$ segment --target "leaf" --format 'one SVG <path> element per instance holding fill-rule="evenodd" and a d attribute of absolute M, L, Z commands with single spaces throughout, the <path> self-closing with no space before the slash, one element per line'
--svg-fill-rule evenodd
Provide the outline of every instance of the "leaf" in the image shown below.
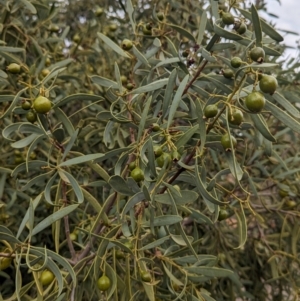
<path fill-rule="evenodd" d="M 95 102 L 102 98 L 101 96 L 89 94 L 79 93 L 80 94 L 76 94 L 70 95 L 60 100 L 54 104 L 53 108 L 59 107 L 69 103 L 73 101 L 90 101 Z M 91 76 L 92 81 L 94 82 L 93 79 L 93 77 L 99 77 L 97 76 Z M 117 85 L 117 83 L 113 82 L 114 83 Z M 96 83 L 97 85 L 97 82 Z"/>
<path fill-rule="evenodd" d="M 29 1 L 25 0 L 20 0 L 32 14 L 37 14 L 37 10 L 36 9 Z"/>
<path fill-rule="evenodd" d="M 272 96 L 268 95 L 266 95 L 266 97 L 270 102 L 272 99 L 272 98 L 283 107 L 286 111 L 292 115 L 297 118 L 300 118 L 300 114 L 297 108 L 286 99 L 283 95 L 276 91 Z"/>
<path fill-rule="evenodd" d="M 204 267 L 198 266 L 196 267 L 185 267 L 185 270 L 188 272 L 206 276 L 211 277 L 228 277 L 232 275 L 233 275 L 233 271 L 225 269 L 214 267 Z"/>
<path fill-rule="evenodd" d="M 275 137 L 271 134 L 263 117 L 261 114 L 250 114 L 251 119 L 252 119 L 256 129 L 268 140 L 272 142 L 276 142 L 276 141 Z"/>
<path fill-rule="evenodd" d="M 151 96 L 147 99 L 146 103 L 143 108 L 143 112 L 141 118 L 138 131 L 137 140 L 139 141 L 144 130 L 147 117 L 150 106 L 152 102 L 152 96 Z"/>
<path fill-rule="evenodd" d="M 262 47 L 262 32 L 260 19 L 257 11 L 254 5 L 252 3 L 251 8 L 252 23 L 254 28 L 254 29 L 256 41 L 256 47 Z"/>
<path fill-rule="evenodd" d="M 132 49 L 133 53 L 135 56 L 139 61 L 134 68 L 134 71 L 138 70 L 137 69 L 140 65 L 140 63 L 144 64 L 145 66 L 150 67 L 149 63 L 146 57 L 133 45 Z"/>
<path fill-rule="evenodd" d="M 134 10 L 131 0 L 126 0 L 126 11 L 129 17 L 133 32 L 135 32 L 136 26 L 134 18 Z"/>
<path fill-rule="evenodd" d="M 198 124 L 190 128 L 180 136 L 180 138 L 175 142 L 175 146 L 178 148 L 187 144 L 187 143 L 197 131 L 199 129 L 199 125 Z"/>
<path fill-rule="evenodd" d="M 38 224 L 36 226 L 32 231 L 32 235 L 35 235 L 43 230 L 47 227 L 53 224 L 55 221 L 60 220 L 60 219 L 74 211 L 79 205 L 80 204 L 74 204 L 63 208 L 50 215 L 44 219 Z"/>
<path fill-rule="evenodd" d="M 182 96 L 182 95 L 187 84 L 189 78 L 189 74 L 187 74 L 182 81 L 179 86 L 177 90 L 173 100 L 171 104 L 170 109 L 169 115 L 168 118 L 167 127 L 168 129 L 173 121 L 174 117 L 174 116 L 178 107 L 180 100 L 181 102 Z"/>
<path fill-rule="evenodd" d="M 202 44 L 203 37 L 205 32 L 207 20 L 207 14 L 205 10 L 204 11 L 203 10 L 200 18 L 200 22 L 198 31 L 197 44 L 200 45 Z"/>
<path fill-rule="evenodd" d="M 166 117 L 169 106 L 171 104 L 172 98 L 173 93 L 175 84 L 176 84 L 177 70 L 178 69 L 174 68 L 171 73 L 169 77 L 167 85 L 165 90 L 163 103 L 162 108 L 162 113 L 164 118 Z"/>
<path fill-rule="evenodd" d="M 143 192 L 139 192 L 137 193 L 129 199 L 123 209 L 122 214 L 122 218 L 124 219 L 126 213 L 131 209 L 138 203 L 144 200 L 145 198 L 145 197 Z"/>
<path fill-rule="evenodd" d="M 97 34 L 98 38 L 102 40 L 108 46 L 117 53 L 122 56 L 127 58 L 131 58 L 130 57 L 126 52 L 110 39 L 102 33 L 98 32 Z"/>
<path fill-rule="evenodd" d="M 15 148 L 23 148 L 29 145 L 35 140 L 38 135 L 36 134 L 31 134 L 31 135 L 24 138 L 18 141 L 11 144 L 12 147 Z"/>
<path fill-rule="evenodd" d="M 104 154 L 100 153 L 96 154 L 82 155 L 82 156 L 70 159 L 63 162 L 58 165 L 60 167 L 65 166 L 76 165 L 81 164 L 86 162 L 95 160 L 100 158 L 104 156 Z"/>
<path fill-rule="evenodd" d="M 173 215 L 161 215 L 163 216 L 158 216 L 154 217 L 154 219 L 153 223 L 155 227 L 162 226 L 172 225 L 178 223 L 182 221 L 182 217 L 181 216 Z M 149 222 L 145 223 L 149 225 Z"/>
<path fill-rule="evenodd" d="M 245 245 L 247 238 L 247 223 L 245 215 L 243 206 L 241 202 L 240 203 L 240 211 L 235 211 L 238 223 L 239 239 L 239 246 L 235 249 L 241 248 Z"/>
<path fill-rule="evenodd" d="M 128 94 L 140 94 L 152 91 L 159 89 L 163 87 L 167 84 L 168 80 L 168 78 L 166 79 L 161 79 L 153 82 L 147 85 L 139 87 L 139 88 L 133 90 Z"/>
<path fill-rule="evenodd" d="M 116 191 L 124 195 L 132 196 L 134 193 L 128 186 L 128 185 L 122 177 L 118 175 L 111 176 L 108 182 L 111 187 Z"/>
<path fill-rule="evenodd" d="M 176 205 L 184 205 L 188 203 L 192 203 L 196 201 L 199 196 L 195 191 L 185 190 L 181 190 L 180 192 L 180 196 L 179 194 L 175 195 L 174 193 L 173 197 L 175 201 Z M 173 202 L 170 195 L 168 194 L 159 194 L 154 196 L 154 200 L 159 203 L 165 204 L 172 205 Z"/>
<path fill-rule="evenodd" d="M 231 172 L 235 178 L 239 181 L 242 179 L 244 173 L 241 167 L 240 168 L 240 164 L 236 162 L 235 154 L 233 149 L 230 150 L 224 152 L 225 156 L 225 157 L 231 171 Z"/>
<path fill-rule="evenodd" d="M 216 21 L 214 24 L 214 30 L 215 34 L 216 34 L 221 37 L 225 38 L 229 40 L 243 40 L 243 37 L 239 35 L 228 31 L 222 28 L 216 24 Z"/>
<path fill-rule="evenodd" d="M 183 36 L 187 37 L 190 41 L 196 42 L 196 41 L 193 35 L 189 32 L 183 28 L 179 26 L 172 24 L 167 24 L 168 26 L 172 28 L 178 32 Z"/>
<path fill-rule="evenodd" d="M 151 249 L 161 245 L 166 241 L 170 239 L 169 235 L 156 240 L 155 241 L 144 246 L 140 249 L 142 251 Z"/>

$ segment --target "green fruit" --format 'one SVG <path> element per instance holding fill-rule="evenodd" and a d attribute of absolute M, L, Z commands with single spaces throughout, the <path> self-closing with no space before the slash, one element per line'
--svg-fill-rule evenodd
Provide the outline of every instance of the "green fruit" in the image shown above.
<path fill-rule="evenodd" d="M 111 286 L 111 282 L 109 278 L 105 275 L 104 275 L 100 277 L 97 282 L 97 285 L 100 291 L 107 291 Z"/>
<path fill-rule="evenodd" d="M 18 165 L 26 161 L 24 159 L 22 156 L 16 156 L 14 159 L 15 166 L 16 165 Z"/>
<path fill-rule="evenodd" d="M 11 73 L 13 74 L 17 74 L 20 73 L 21 69 L 21 66 L 20 65 L 15 63 L 12 63 L 6 67 L 6 70 Z"/>
<path fill-rule="evenodd" d="M 157 158 L 156 161 L 158 166 L 162 168 L 166 162 L 166 167 L 168 167 L 172 160 L 171 155 L 168 153 L 162 153 L 162 155 Z"/>
<path fill-rule="evenodd" d="M 131 171 L 135 169 L 137 166 L 136 167 L 136 162 L 134 161 L 132 162 L 130 162 L 128 168 L 129 166 L 129 170 L 131 170 Z"/>
<path fill-rule="evenodd" d="M 163 152 L 162 148 L 158 145 L 154 145 L 153 148 L 153 152 L 154 150 L 155 157 L 158 157 L 162 155 L 163 153 Z"/>
<path fill-rule="evenodd" d="M 110 24 L 109 26 L 109 30 L 113 32 L 115 32 L 117 29 L 118 28 L 117 24 Z"/>
<path fill-rule="evenodd" d="M 33 123 L 37 121 L 37 115 L 36 113 L 32 111 L 28 111 L 26 114 L 26 118 L 28 122 Z"/>
<path fill-rule="evenodd" d="M 155 123 L 153 123 L 152 126 L 152 131 L 156 132 L 160 130 L 160 128 L 159 124 Z"/>
<path fill-rule="evenodd" d="M 52 24 L 51 24 L 48 29 L 50 32 L 55 32 L 55 33 L 59 32 L 60 29 L 58 25 Z"/>
<path fill-rule="evenodd" d="M 292 200 L 288 199 L 290 200 L 285 201 L 285 205 L 289 208 L 287 209 L 294 209 L 297 205 L 296 201 Z"/>
<path fill-rule="evenodd" d="M 234 24 L 234 17 L 231 13 L 227 12 L 223 12 L 222 15 L 222 21 L 225 25 L 229 25 Z"/>
<path fill-rule="evenodd" d="M 225 209 L 220 209 L 218 217 L 219 222 L 220 221 L 222 221 L 228 218 L 229 216 L 229 212 Z"/>
<path fill-rule="evenodd" d="M 259 86 L 261 91 L 265 93 L 271 94 L 272 95 L 276 91 L 278 84 L 278 83 L 275 77 L 268 75 L 262 75 L 262 78 L 260 79 Z"/>
<path fill-rule="evenodd" d="M 144 174 L 143 170 L 138 167 L 137 167 L 131 171 L 130 175 L 136 182 L 140 182 L 140 181 L 144 180 Z"/>
<path fill-rule="evenodd" d="M 52 105 L 50 100 L 49 99 L 45 97 L 40 95 L 35 99 L 33 103 L 33 107 L 37 113 L 44 114 L 48 113 L 51 109 Z"/>
<path fill-rule="evenodd" d="M 49 73 L 50 75 L 50 70 L 48 69 L 44 69 L 41 71 L 41 75 L 44 77 L 46 77 Z"/>
<path fill-rule="evenodd" d="M 7 269 L 10 265 L 12 261 L 12 258 L 8 257 L 0 257 L 0 271 Z"/>
<path fill-rule="evenodd" d="M 233 77 L 234 77 L 234 73 L 233 70 L 232 70 L 228 68 L 229 69 L 226 69 L 222 70 L 222 73 L 225 78 L 230 79 Z"/>
<path fill-rule="evenodd" d="M 124 246 L 131 250 L 133 249 L 133 244 L 129 241 L 128 241 L 124 243 Z"/>
<path fill-rule="evenodd" d="M 264 52 L 263 48 L 259 47 L 257 47 L 253 48 L 250 52 L 250 56 L 251 60 L 255 62 L 262 63 L 264 61 L 265 55 L 265 50 Z"/>
<path fill-rule="evenodd" d="M 128 84 L 127 83 L 128 80 L 126 76 L 122 75 L 120 77 L 122 85 Z"/>
<path fill-rule="evenodd" d="M 235 26 L 235 29 L 237 32 L 238 33 L 241 35 L 245 33 L 247 31 L 247 27 L 245 23 L 243 22 L 239 24 L 240 25 Z"/>
<path fill-rule="evenodd" d="M 22 102 L 22 106 L 21 104 L 23 110 L 27 110 L 31 109 L 31 102 L 27 100 L 26 100 Z"/>
<path fill-rule="evenodd" d="M 79 35 L 80 34 L 76 34 L 73 36 L 73 40 L 75 43 L 79 43 L 81 39 Z"/>
<path fill-rule="evenodd" d="M 145 24 L 142 29 L 144 35 L 152 35 L 152 30 L 147 28 L 147 27 Z"/>
<path fill-rule="evenodd" d="M 182 56 L 186 58 L 187 57 L 188 57 L 190 53 L 189 49 L 185 49 L 182 53 Z"/>
<path fill-rule="evenodd" d="M 283 189 L 280 189 L 279 191 L 279 195 L 283 198 L 289 195 L 289 192 Z"/>
<path fill-rule="evenodd" d="M 126 85 L 126 89 L 130 91 L 134 88 L 134 85 L 131 83 L 129 83 Z"/>
<path fill-rule="evenodd" d="M 119 249 L 118 248 L 115 252 L 115 255 L 117 259 L 123 259 L 125 256 L 123 251 Z"/>
<path fill-rule="evenodd" d="M 158 12 L 157 15 L 157 17 L 159 21 L 163 21 L 165 17 L 164 13 L 162 12 Z"/>
<path fill-rule="evenodd" d="M 234 57 L 230 60 L 232 61 L 230 62 L 232 67 L 235 68 L 239 68 L 242 64 L 242 59 L 239 57 Z"/>
<path fill-rule="evenodd" d="M 145 271 L 140 271 L 140 274 L 142 281 L 147 282 L 151 282 L 152 278 L 151 279 L 151 274 L 149 272 Z"/>
<path fill-rule="evenodd" d="M 176 150 L 174 150 L 171 154 L 171 156 L 172 160 L 176 162 L 180 160 L 181 156 L 179 152 Z"/>
<path fill-rule="evenodd" d="M 76 233 L 72 232 L 71 234 L 70 232 L 70 240 L 72 241 L 76 241 L 78 237 Z"/>
<path fill-rule="evenodd" d="M 124 39 L 121 44 L 122 49 L 126 50 L 126 51 L 130 50 L 133 46 L 133 45 L 132 41 L 128 39 Z"/>
<path fill-rule="evenodd" d="M 225 150 L 230 149 L 231 149 L 231 145 L 230 140 L 230 138 L 232 142 L 232 146 L 235 148 L 237 144 L 237 140 L 232 136 L 227 133 L 225 134 L 221 137 L 221 144 Z"/>
<path fill-rule="evenodd" d="M 245 104 L 249 111 L 254 113 L 258 113 L 264 108 L 265 104 L 265 99 L 263 95 L 259 92 L 252 92 L 246 97 Z"/>
<path fill-rule="evenodd" d="M 147 30 L 152 30 L 153 26 L 153 24 L 151 23 L 147 23 L 145 26 Z"/>
<path fill-rule="evenodd" d="M 50 66 L 51 62 L 50 58 L 47 57 L 45 61 L 45 65 L 46 67 Z"/>
<path fill-rule="evenodd" d="M 237 109 L 233 109 L 231 114 L 229 110 L 228 118 L 228 122 L 234 125 L 235 125 L 239 126 L 243 121 L 243 112 L 241 110 Z"/>
<path fill-rule="evenodd" d="M 215 117 L 218 113 L 218 109 L 217 105 L 213 104 L 209 105 L 207 105 L 204 110 L 204 116 L 207 118 L 211 118 Z"/>
<path fill-rule="evenodd" d="M 103 9 L 101 8 L 97 8 L 95 12 L 95 15 L 98 17 L 102 15 L 103 13 Z"/>
<path fill-rule="evenodd" d="M 44 270 L 41 275 L 40 278 L 40 280 L 41 284 L 45 286 L 50 284 L 54 279 L 55 278 L 54 274 L 50 271 L 48 270 Z"/>

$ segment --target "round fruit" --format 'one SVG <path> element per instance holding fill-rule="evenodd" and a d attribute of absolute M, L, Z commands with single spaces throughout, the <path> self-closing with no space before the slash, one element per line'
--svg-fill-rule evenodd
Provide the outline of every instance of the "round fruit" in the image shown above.
<path fill-rule="evenodd" d="M 11 63 L 11 64 L 7 66 L 6 70 L 11 73 L 13 74 L 17 74 L 20 73 L 21 69 L 21 66 L 20 65 L 15 63 Z"/>
<path fill-rule="evenodd" d="M 160 128 L 159 124 L 155 123 L 153 123 L 152 126 L 152 131 L 156 132 L 160 130 Z"/>
<path fill-rule="evenodd" d="M 151 282 L 152 278 L 151 280 L 151 274 L 149 272 L 145 271 L 140 271 L 140 274 L 142 281 L 147 282 Z"/>
<path fill-rule="evenodd" d="M 52 24 L 49 26 L 49 31 L 57 33 L 57 31 L 58 33 L 60 29 L 58 25 Z"/>
<path fill-rule="evenodd" d="M 164 13 L 162 12 L 158 12 L 157 15 L 158 20 L 163 21 L 165 17 Z"/>
<path fill-rule="evenodd" d="M 292 200 L 290 200 L 290 199 L 286 201 L 285 204 L 288 208 L 288 209 L 292 209 L 296 207 L 297 205 L 296 201 Z"/>
<path fill-rule="evenodd" d="M 71 234 L 70 232 L 70 240 L 72 241 L 76 241 L 78 237 L 76 233 L 72 232 Z"/>
<path fill-rule="evenodd" d="M 136 182 L 140 182 L 140 181 L 144 180 L 144 174 L 143 170 L 138 167 L 137 167 L 131 171 L 130 175 Z"/>
<path fill-rule="evenodd" d="M 40 281 L 42 285 L 48 285 L 53 281 L 55 277 L 53 273 L 52 272 L 48 270 L 44 270 L 41 275 L 40 277 Z"/>
<path fill-rule="evenodd" d="M 241 23 L 237 26 L 235 26 L 235 30 L 238 31 L 236 32 L 242 35 L 243 34 L 247 31 L 247 27 L 245 23 L 243 22 Z"/>
<path fill-rule="evenodd" d="M 190 53 L 189 49 L 185 49 L 182 53 L 182 56 L 186 58 L 187 57 L 188 57 Z"/>
<path fill-rule="evenodd" d="M 113 32 L 117 30 L 118 27 L 117 24 L 110 24 L 109 26 L 109 30 Z"/>
<path fill-rule="evenodd" d="M 10 265 L 12 261 L 12 258 L 8 257 L 0 257 L 0 271 L 7 269 Z"/>
<path fill-rule="evenodd" d="M 234 77 L 234 73 L 233 70 L 232 70 L 228 68 L 229 69 L 224 69 L 222 72 L 223 76 L 228 79 L 232 79 L 230 78 Z"/>
<path fill-rule="evenodd" d="M 26 161 L 24 159 L 22 156 L 16 156 L 14 159 L 15 166 L 16 165 L 18 165 Z"/>
<path fill-rule="evenodd" d="M 42 76 L 45 77 L 50 73 L 50 70 L 48 69 L 43 69 L 41 72 Z"/>
<path fill-rule="evenodd" d="M 137 166 L 135 161 L 129 163 L 129 168 L 131 171 L 135 169 Z"/>
<path fill-rule="evenodd" d="M 232 61 L 230 62 L 232 67 L 234 68 L 238 68 L 240 67 L 242 63 L 242 59 L 239 57 L 234 57 L 230 60 Z"/>
<path fill-rule="evenodd" d="M 170 162 L 171 164 L 172 159 L 170 154 L 168 153 L 162 153 L 161 156 L 159 156 L 156 160 L 158 166 L 162 168 L 164 165 L 166 161 L 166 166 L 169 166 Z"/>
<path fill-rule="evenodd" d="M 124 39 L 121 44 L 122 49 L 126 50 L 126 51 L 130 50 L 133 46 L 133 45 L 132 41 L 128 39 Z"/>
<path fill-rule="evenodd" d="M 145 26 L 147 30 L 152 30 L 153 26 L 153 24 L 151 23 L 147 23 Z"/>
<path fill-rule="evenodd" d="M 100 277 L 97 282 L 97 285 L 100 291 L 107 291 L 111 286 L 111 282 L 109 278 L 105 275 L 104 275 Z"/>
<path fill-rule="evenodd" d="M 79 43 L 80 41 L 81 40 L 79 35 L 77 34 L 76 33 L 73 37 L 73 41 L 76 43 Z"/>
<path fill-rule="evenodd" d="M 117 259 L 121 259 L 125 257 L 124 252 L 122 250 L 118 249 L 115 251 L 115 255 Z"/>
<path fill-rule="evenodd" d="M 246 97 L 245 104 L 249 111 L 254 113 L 258 113 L 264 108 L 265 104 L 265 99 L 263 95 L 259 92 L 252 92 Z"/>
<path fill-rule="evenodd" d="M 124 246 L 131 250 L 133 249 L 133 244 L 129 241 L 128 241 L 124 243 Z"/>
<path fill-rule="evenodd" d="M 29 110 L 31 107 L 31 102 L 27 100 L 26 100 L 22 102 L 22 109 L 25 110 Z"/>
<path fill-rule="evenodd" d="M 37 115 L 36 113 L 32 111 L 28 111 L 26 114 L 26 118 L 28 122 L 33 123 L 37 121 Z"/>
<path fill-rule="evenodd" d="M 134 85 L 131 83 L 129 83 L 126 85 L 126 89 L 130 91 L 134 88 Z"/>
<path fill-rule="evenodd" d="M 243 121 L 243 112 L 241 110 L 237 109 L 233 109 L 231 114 L 229 110 L 228 118 L 228 122 L 234 125 L 235 125 L 239 126 Z"/>
<path fill-rule="evenodd" d="M 120 77 L 122 85 L 128 84 L 127 83 L 128 80 L 126 76 L 122 75 Z"/>
<path fill-rule="evenodd" d="M 154 153 L 156 157 L 158 157 L 162 155 L 163 154 L 163 150 L 162 149 L 159 145 L 154 145 L 153 148 Z"/>
<path fill-rule="evenodd" d="M 47 98 L 43 96 L 39 96 L 34 100 L 33 105 L 33 107 L 37 113 L 44 114 L 48 113 L 51 109 L 52 105 L 51 106 L 51 101 Z"/>
<path fill-rule="evenodd" d="M 222 15 L 222 21 L 225 25 L 229 25 L 234 24 L 234 18 L 232 14 L 228 12 L 223 12 Z"/>
<path fill-rule="evenodd" d="M 263 48 L 259 47 L 257 47 L 253 48 L 250 52 L 250 56 L 251 60 L 255 62 L 262 63 L 264 61 L 265 55 L 265 50 L 264 52 Z"/>
<path fill-rule="evenodd" d="M 229 212 L 225 209 L 220 209 L 218 217 L 219 222 L 220 221 L 222 221 L 228 218 L 229 216 Z"/>
<path fill-rule="evenodd" d="M 180 160 L 181 156 L 179 152 L 176 150 L 174 150 L 171 155 L 172 160 L 176 162 Z"/>
<path fill-rule="evenodd" d="M 262 75 L 262 77 L 259 83 L 260 90 L 265 93 L 268 93 L 272 95 L 275 92 L 278 85 L 278 83 L 275 77 L 268 75 Z"/>
<path fill-rule="evenodd" d="M 103 11 L 103 9 L 101 8 L 97 8 L 95 12 L 95 15 L 98 17 L 102 15 Z"/>
<path fill-rule="evenodd" d="M 230 149 L 231 149 L 231 145 L 230 140 L 232 141 L 232 145 L 234 148 L 237 144 L 237 142 L 235 138 L 235 137 L 232 136 L 227 133 L 225 134 L 221 137 L 221 144 L 225 150 Z"/>
<path fill-rule="evenodd" d="M 148 26 L 144 25 L 142 30 L 144 35 L 152 35 L 152 30 L 147 28 L 147 27 Z"/>
<path fill-rule="evenodd" d="M 217 105 L 213 104 L 209 105 L 207 105 L 204 110 L 204 116 L 207 118 L 211 118 L 215 117 L 218 113 L 218 109 Z"/>
<path fill-rule="evenodd" d="M 283 198 L 289 195 L 289 192 L 287 190 L 281 189 L 279 191 L 279 195 Z"/>
<path fill-rule="evenodd" d="M 50 58 L 47 57 L 45 61 L 45 66 L 48 66 L 46 67 L 50 66 L 51 62 Z"/>

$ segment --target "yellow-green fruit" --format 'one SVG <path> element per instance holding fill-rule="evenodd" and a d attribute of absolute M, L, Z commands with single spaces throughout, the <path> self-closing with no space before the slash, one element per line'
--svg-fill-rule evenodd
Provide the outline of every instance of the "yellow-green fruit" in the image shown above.
<path fill-rule="evenodd" d="M 278 86 L 278 83 L 276 78 L 272 76 L 268 75 L 262 75 L 262 76 L 259 83 L 260 90 L 265 93 L 271 94 L 272 96 L 276 90 Z"/>
<path fill-rule="evenodd" d="M 234 57 L 230 60 L 232 61 L 230 62 L 232 67 L 234 68 L 238 68 L 240 67 L 242 63 L 242 59 L 239 57 Z"/>
<path fill-rule="evenodd" d="M 23 101 L 21 106 L 23 110 L 29 110 L 31 107 L 31 102 L 27 100 Z"/>
<path fill-rule="evenodd" d="M 81 39 L 79 35 L 77 34 L 76 33 L 73 37 L 73 41 L 76 43 L 79 43 Z"/>
<path fill-rule="evenodd" d="M 147 27 L 148 26 L 144 25 L 142 30 L 144 35 L 152 35 L 152 30 L 147 28 Z"/>
<path fill-rule="evenodd" d="M 265 99 L 263 95 L 259 92 L 252 92 L 246 97 L 245 104 L 246 106 L 250 112 L 257 113 L 261 112 L 265 105 Z"/>
<path fill-rule="evenodd" d="M 166 161 L 166 167 L 168 167 L 172 160 L 171 155 L 169 153 L 165 153 L 165 151 L 163 154 L 156 159 L 157 165 L 162 168 L 164 165 Z"/>
<path fill-rule="evenodd" d="M 54 279 L 55 278 L 54 274 L 50 271 L 48 270 L 44 270 L 41 275 L 40 278 L 40 280 L 41 284 L 45 286 L 50 284 Z"/>
<path fill-rule="evenodd" d="M 128 84 L 127 83 L 128 80 L 126 76 L 122 75 L 121 74 L 120 78 L 122 85 Z"/>
<path fill-rule="evenodd" d="M 158 20 L 163 21 L 165 17 L 164 13 L 162 12 L 158 12 L 157 15 Z"/>
<path fill-rule="evenodd" d="M 291 201 L 290 199 L 286 201 L 285 204 L 288 208 L 289 209 L 294 209 L 297 205 L 296 201 L 292 200 Z"/>
<path fill-rule="evenodd" d="M 131 162 L 130 161 L 128 168 L 129 166 L 129 170 L 131 170 L 131 171 L 135 169 L 137 166 L 135 161 Z"/>
<path fill-rule="evenodd" d="M 155 133 L 156 132 L 160 130 L 160 128 L 159 124 L 155 123 L 153 123 L 152 125 L 152 129 Z"/>
<path fill-rule="evenodd" d="M 34 100 L 33 105 L 33 107 L 37 113 L 44 114 L 48 113 L 51 109 L 52 105 L 51 106 L 51 101 L 47 98 L 43 96 L 39 96 Z"/>
<path fill-rule="evenodd" d="M 33 123 L 37 121 L 37 115 L 36 113 L 32 111 L 28 111 L 26 114 L 26 118 L 28 122 Z"/>
<path fill-rule="evenodd" d="M 45 77 L 50 73 L 50 70 L 48 69 L 43 69 L 41 72 L 42 76 Z"/>
<path fill-rule="evenodd" d="M 127 51 L 129 51 L 133 46 L 133 45 L 132 41 L 128 39 L 124 39 L 121 44 L 122 49 L 123 49 Z"/>
<path fill-rule="evenodd" d="M 47 57 L 45 61 L 45 65 L 46 67 L 50 66 L 51 62 L 50 58 Z"/>
<path fill-rule="evenodd" d="M 180 160 L 181 156 L 179 152 L 176 150 L 174 150 L 171 154 L 171 156 L 172 160 L 176 162 Z"/>
<path fill-rule="evenodd" d="M 228 118 L 228 122 L 234 125 L 235 125 L 239 126 L 243 121 L 243 112 L 241 110 L 237 109 L 232 109 L 232 112 L 229 111 Z"/>
<path fill-rule="evenodd" d="M 158 157 L 162 155 L 163 153 L 163 152 L 162 148 L 158 145 L 154 145 L 153 148 L 153 152 L 154 150 L 155 157 Z"/>
<path fill-rule="evenodd" d="M 122 250 L 118 249 L 115 251 L 115 255 L 117 259 L 121 259 L 125 257 L 124 252 Z"/>
<path fill-rule="evenodd" d="M 76 233 L 72 232 L 71 234 L 70 232 L 70 240 L 72 241 L 76 241 L 77 239 L 78 238 Z"/>
<path fill-rule="evenodd" d="M 107 291 L 111 286 L 111 282 L 109 278 L 105 275 L 104 275 L 100 277 L 97 282 L 97 285 L 100 291 Z"/>
<path fill-rule="evenodd" d="M 247 27 L 245 23 L 244 22 L 240 23 L 237 27 L 236 25 L 235 29 L 238 33 L 242 35 L 243 34 L 247 31 Z"/>
<path fill-rule="evenodd" d="M 138 167 L 137 167 L 131 171 L 130 175 L 136 182 L 140 182 L 140 181 L 144 180 L 144 173 L 142 169 Z"/>
<path fill-rule="evenodd" d="M 0 257 L 0 271 L 7 269 L 10 265 L 12 261 L 12 258 L 8 257 Z"/>
<path fill-rule="evenodd" d="M 264 52 L 263 48 L 259 47 L 257 47 L 253 48 L 250 52 L 250 56 L 251 60 L 255 62 L 262 63 L 264 61 L 265 55 L 265 50 Z"/>
<path fill-rule="evenodd" d="M 225 209 L 220 209 L 218 217 L 218 220 L 221 221 L 227 219 L 229 216 L 229 212 Z"/>
<path fill-rule="evenodd" d="M 234 17 L 231 13 L 227 12 L 223 12 L 222 15 L 222 21 L 225 25 L 229 25 L 234 24 Z"/>
<path fill-rule="evenodd" d="M 228 68 L 229 69 L 224 69 L 222 72 L 223 76 L 228 79 L 232 79 L 230 78 L 234 77 L 234 73 L 233 70 L 232 70 Z"/>
<path fill-rule="evenodd" d="M 97 8 L 95 12 L 95 15 L 98 17 L 102 15 L 103 13 L 103 9 L 101 8 Z"/>
<path fill-rule="evenodd" d="M 289 195 L 289 192 L 283 189 L 280 189 L 279 191 L 279 195 L 283 198 Z"/>
<path fill-rule="evenodd" d="M 57 33 L 57 31 L 58 33 L 60 29 L 58 25 L 52 24 L 51 24 L 48 29 L 49 29 L 49 31 Z"/>
<path fill-rule="evenodd" d="M 134 88 L 134 85 L 131 83 L 129 83 L 126 85 L 126 89 L 130 91 Z"/>
<path fill-rule="evenodd" d="M 218 113 L 218 109 L 217 105 L 213 104 L 209 105 L 207 105 L 204 110 L 204 116 L 207 118 L 211 118 L 215 117 Z"/>
<path fill-rule="evenodd" d="M 109 30 L 113 32 L 117 30 L 118 27 L 117 24 L 110 24 L 109 26 Z"/>
<path fill-rule="evenodd" d="M 7 66 L 6 70 L 11 73 L 13 74 L 17 74 L 20 73 L 21 69 L 21 66 L 20 65 L 15 63 L 11 63 L 11 64 Z"/>
<path fill-rule="evenodd" d="M 128 241 L 124 243 L 124 246 L 131 250 L 133 249 L 133 245 L 132 242 Z"/>
<path fill-rule="evenodd" d="M 237 143 L 236 138 L 232 136 L 227 133 L 225 134 L 221 137 L 221 144 L 225 150 L 230 149 L 231 149 L 231 145 L 230 140 L 232 141 L 232 146 L 235 147 L 236 147 Z"/>
<path fill-rule="evenodd" d="M 149 272 L 145 271 L 140 271 L 140 274 L 142 281 L 147 282 L 151 282 L 151 274 Z"/>
<path fill-rule="evenodd" d="M 15 166 L 16 165 L 18 165 L 24 162 L 25 162 L 23 157 L 21 156 L 16 156 L 14 159 Z"/>

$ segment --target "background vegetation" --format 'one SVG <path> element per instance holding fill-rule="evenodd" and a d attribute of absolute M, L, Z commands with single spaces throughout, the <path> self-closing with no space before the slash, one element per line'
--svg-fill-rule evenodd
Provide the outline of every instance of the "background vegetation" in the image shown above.
<path fill-rule="evenodd" d="M 285 49 L 282 34 L 258 15 L 267 4 L 262 0 L 251 6 L 244 0 L 152 1 L 71 0 L 67 1 L 0 1 L 0 124 L 2 132 L 0 158 L 0 300 L 297 300 L 300 285 L 299 264 L 299 132 L 299 59 L 284 61 L 281 56 Z"/>

